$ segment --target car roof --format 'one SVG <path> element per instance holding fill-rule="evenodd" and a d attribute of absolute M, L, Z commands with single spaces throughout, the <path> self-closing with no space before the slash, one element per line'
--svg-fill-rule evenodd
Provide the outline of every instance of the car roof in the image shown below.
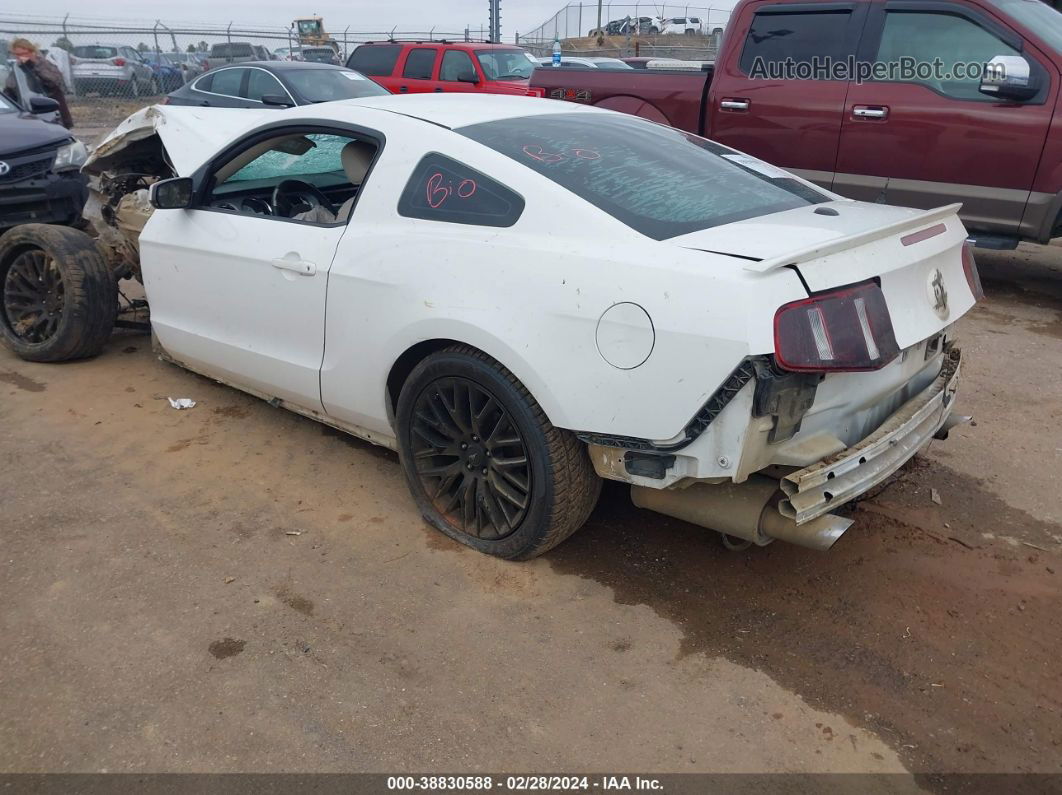
<path fill-rule="evenodd" d="M 487 42 L 471 42 L 443 40 L 430 40 L 395 40 L 373 41 L 365 42 L 358 47 L 389 45 L 407 45 L 412 46 L 435 45 L 443 45 L 457 49 L 472 50 L 492 49 L 493 48 L 510 50 L 514 49 L 523 50 L 515 44 L 510 44 Z"/>
<path fill-rule="evenodd" d="M 482 93 L 419 93 L 415 94 L 377 96 L 335 101 L 314 106 L 314 110 L 324 115 L 332 111 L 344 112 L 346 108 L 372 108 L 400 114 L 449 128 L 453 128 L 506 119 L 541 115 L 585 112 L 596 113 L 607 112 L 590 106 L 529 97 Z"/>
<path fill-rule="evenodd" d="M 223 65 L 210 71 L 214 72 L 230 68 L 256 67 L 273 72 L 281 72 L 314 69 L 326 69 L 348 71 L 345 67 L 324 63 L 304 61 L 248 61 Z"/>

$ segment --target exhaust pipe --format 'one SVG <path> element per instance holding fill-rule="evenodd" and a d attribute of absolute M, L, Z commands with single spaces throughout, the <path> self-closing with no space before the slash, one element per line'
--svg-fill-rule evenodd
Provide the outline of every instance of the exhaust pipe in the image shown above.
<path fill-rule="evenodd" d="M 779 513 L 776 506 L 783 496 L 776 480 L 763 476 L 751 476 L 744 484 L 726 483 L 715 485 L 699 483 L 680 490 L 664 490 L 632 485 L 631 496 L 635 505 L 686 521 L 731 536 L 750 541 L 759 546 L 764 546 L 776 539 L 823 551 L 828 550 L 854 522 L 830 513 L 800 525 Z"/>
<path fill-rule="evenodd" d="M 939 440 L 947 440 L 950 430 L 954 427 L 972 422 L 972 416 L 958 414 L 953 412 L 947 418 L 932 438 Z"/>

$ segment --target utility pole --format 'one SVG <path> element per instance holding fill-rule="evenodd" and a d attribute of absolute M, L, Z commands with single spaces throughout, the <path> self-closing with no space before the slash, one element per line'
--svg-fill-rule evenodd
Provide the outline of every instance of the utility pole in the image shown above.
<path fill-rule="evenodd" d="M 500 9 L 500 4 L 501 0 L 488 0 L 489 28 L 488 36 L 492 42 L 500 42 L 501 38 Z"/>
<path fill-rule="evenodd" d="M 598 0 L 597 7 L 597 30 L 601 31 L 602 21 L 602 0 Z"/>

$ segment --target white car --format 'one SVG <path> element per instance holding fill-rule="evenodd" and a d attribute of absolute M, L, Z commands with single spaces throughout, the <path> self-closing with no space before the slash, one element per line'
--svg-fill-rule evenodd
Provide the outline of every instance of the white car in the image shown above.
<path fill-rule="evenodd" d="M 612 69 L 626 70 L 633 68 L 619 58 L 605 57 L 562 56 L 561 66 L 567 68 Z M 544 57 L 536 59 L 532 57 L 540 67 L 552 67 L 552 57 Z"/>
<path fill-rule="evenodd" d="M 666 35 L 700 35 L 703 31 L 703 26 L 700 18 L 694 17 L 678 17 L 674 18 L 659 19 L 660 33 Z"/>
<path fill-rule="evenodd" d="M 597 499 L 601 477 L 631 484 L 635 503 L 723 532 L 730 543 L 765 543 L 777 538 L 823 549 L 851 523 L 833 511 L 881 481 L 951 424 L 959 360 L 951 325 L 977 301 L 979 282 L 954 205 L 926 212 L 846 200 L 760 161 L 690 134 L 627 115 L 565 103 L 494 95 L 380 97 L 279 111 L 153 107 L 132 116 L 98 147 L 87 167 L 95 193 L 85 214 L 101 232 L 97 242 L 74 230 L 24 225 L 0 239 L 0 275 L 5 309 L 0 334 L 22 357 L 46 361 L 98 352 L 114 320 L 114 272 L 141 274 L 159 354 L 165 359 L 397 452 L 414 498 L 428 523 L 489 555 L 525 560 L 548 550 L 584 524 Z"/>

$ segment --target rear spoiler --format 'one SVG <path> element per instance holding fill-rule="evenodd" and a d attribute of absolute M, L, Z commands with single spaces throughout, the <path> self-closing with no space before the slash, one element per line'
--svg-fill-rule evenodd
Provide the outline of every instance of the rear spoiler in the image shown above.
<path fill-rule="evenodd" d="M 766 273 L 787 266 L 806 262 L 851 248 L 907 231 L 912 231 L 954 215 L 963 207 L 959 202 L 927 211 L 886 225 L 794 251 L 780 256 L 755 262 L 749 262 L 744 266 L 744 270 L 759 273 Z"/>

